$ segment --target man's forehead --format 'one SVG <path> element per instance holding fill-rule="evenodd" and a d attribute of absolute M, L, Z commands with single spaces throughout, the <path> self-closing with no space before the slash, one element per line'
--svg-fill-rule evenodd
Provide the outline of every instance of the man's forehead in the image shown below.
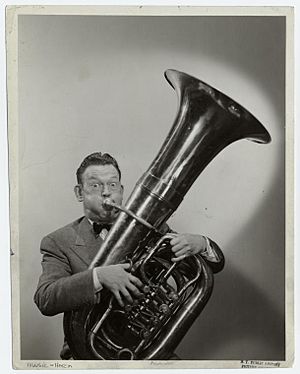
<path fill-rule="evenodd" d="M 86 168 L 83 174 L 83 177 L 87 178 L 87 179 L 99 177 L 114 177 L 119 178 L 119 174 L 115 167 L 110 164 L 106 164 L 108 165 L 91 165 Z"/>

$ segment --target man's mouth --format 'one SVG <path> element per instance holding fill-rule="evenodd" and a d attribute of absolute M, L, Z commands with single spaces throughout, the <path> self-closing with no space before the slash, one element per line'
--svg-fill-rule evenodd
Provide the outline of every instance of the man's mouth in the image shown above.
<path fill-rule="evenodd" d="M 104 201 L 102 203 L 103 208 L 108 211 L 117 210 L 114 206 L 115 202 L 113 199 L 107 198 L 108 199 L 104 199 Z"/>

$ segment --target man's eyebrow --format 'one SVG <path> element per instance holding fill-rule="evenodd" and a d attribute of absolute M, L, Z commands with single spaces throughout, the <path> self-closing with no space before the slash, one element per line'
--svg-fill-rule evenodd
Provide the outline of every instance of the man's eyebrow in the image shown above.
<path fill-rule="evenodd" d="M 89 176 L 86 178 L 90 181 L 102 181 L 96 176 Z M 111 176 L 109 179 L 110 181 L 113 180 L 119 181 L 119 179 L 117 175 L 115 176 Z"/>

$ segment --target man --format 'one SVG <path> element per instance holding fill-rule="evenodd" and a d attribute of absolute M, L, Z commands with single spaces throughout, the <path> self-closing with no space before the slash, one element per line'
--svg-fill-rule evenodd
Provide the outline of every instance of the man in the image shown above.
<path fill-rule="evenodd" d="M 108 154 L 97 152 L 86 157 L 81 164 L 77 171 L 77 184 L 74 189 L 78 201 L 83 204 L 84 216 L 64 227 L 46 236 L 41 242 L 42 264 L 43 269 L 34 298 L 35 302 L 43 315 L 51 316 L 76 309 L 87 304 L 92 305 L 101 301 L 99 290 L 106 288 L 113 294 L 121 306 L 132 301 L 141 295 L 143 286 L 142 282 L 128 271 L 130 264 L 120 264 L 98 267 L 87 269 L 97 253 L 106 234 L 118 215 L 117 209 L 108 210 L 103 207 L 103 201 L 108 198 L 118 204 L 122 204 L 123 192 L 123 187 L 121 183 L 121 172 L 115 159 Z M 220 271 L 224 264 L 224 257 L 217 244 L 202 235 L 184 234 L 174 234 L 174 238 L 170 241 L 174 255 L 172 261 L 177 262 L 190 255 L 199 254 L 206 260 L 214 272 Z M 67 359 L 72 358 L 66 342 L 60 358 Z"/>

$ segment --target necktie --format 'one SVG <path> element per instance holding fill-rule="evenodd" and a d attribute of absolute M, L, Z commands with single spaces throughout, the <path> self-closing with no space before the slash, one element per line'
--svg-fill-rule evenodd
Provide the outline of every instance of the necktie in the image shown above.
<path fill-rule="evenodd" d="M 112 225 L 106 224 L 99 224 L 95 222 L 93 222 L 93 230 L 96 236 L 98 236 L 102 230 L 103 229 L 105 228 L 108 232 L 110 230 L 111 226 Z"/>

